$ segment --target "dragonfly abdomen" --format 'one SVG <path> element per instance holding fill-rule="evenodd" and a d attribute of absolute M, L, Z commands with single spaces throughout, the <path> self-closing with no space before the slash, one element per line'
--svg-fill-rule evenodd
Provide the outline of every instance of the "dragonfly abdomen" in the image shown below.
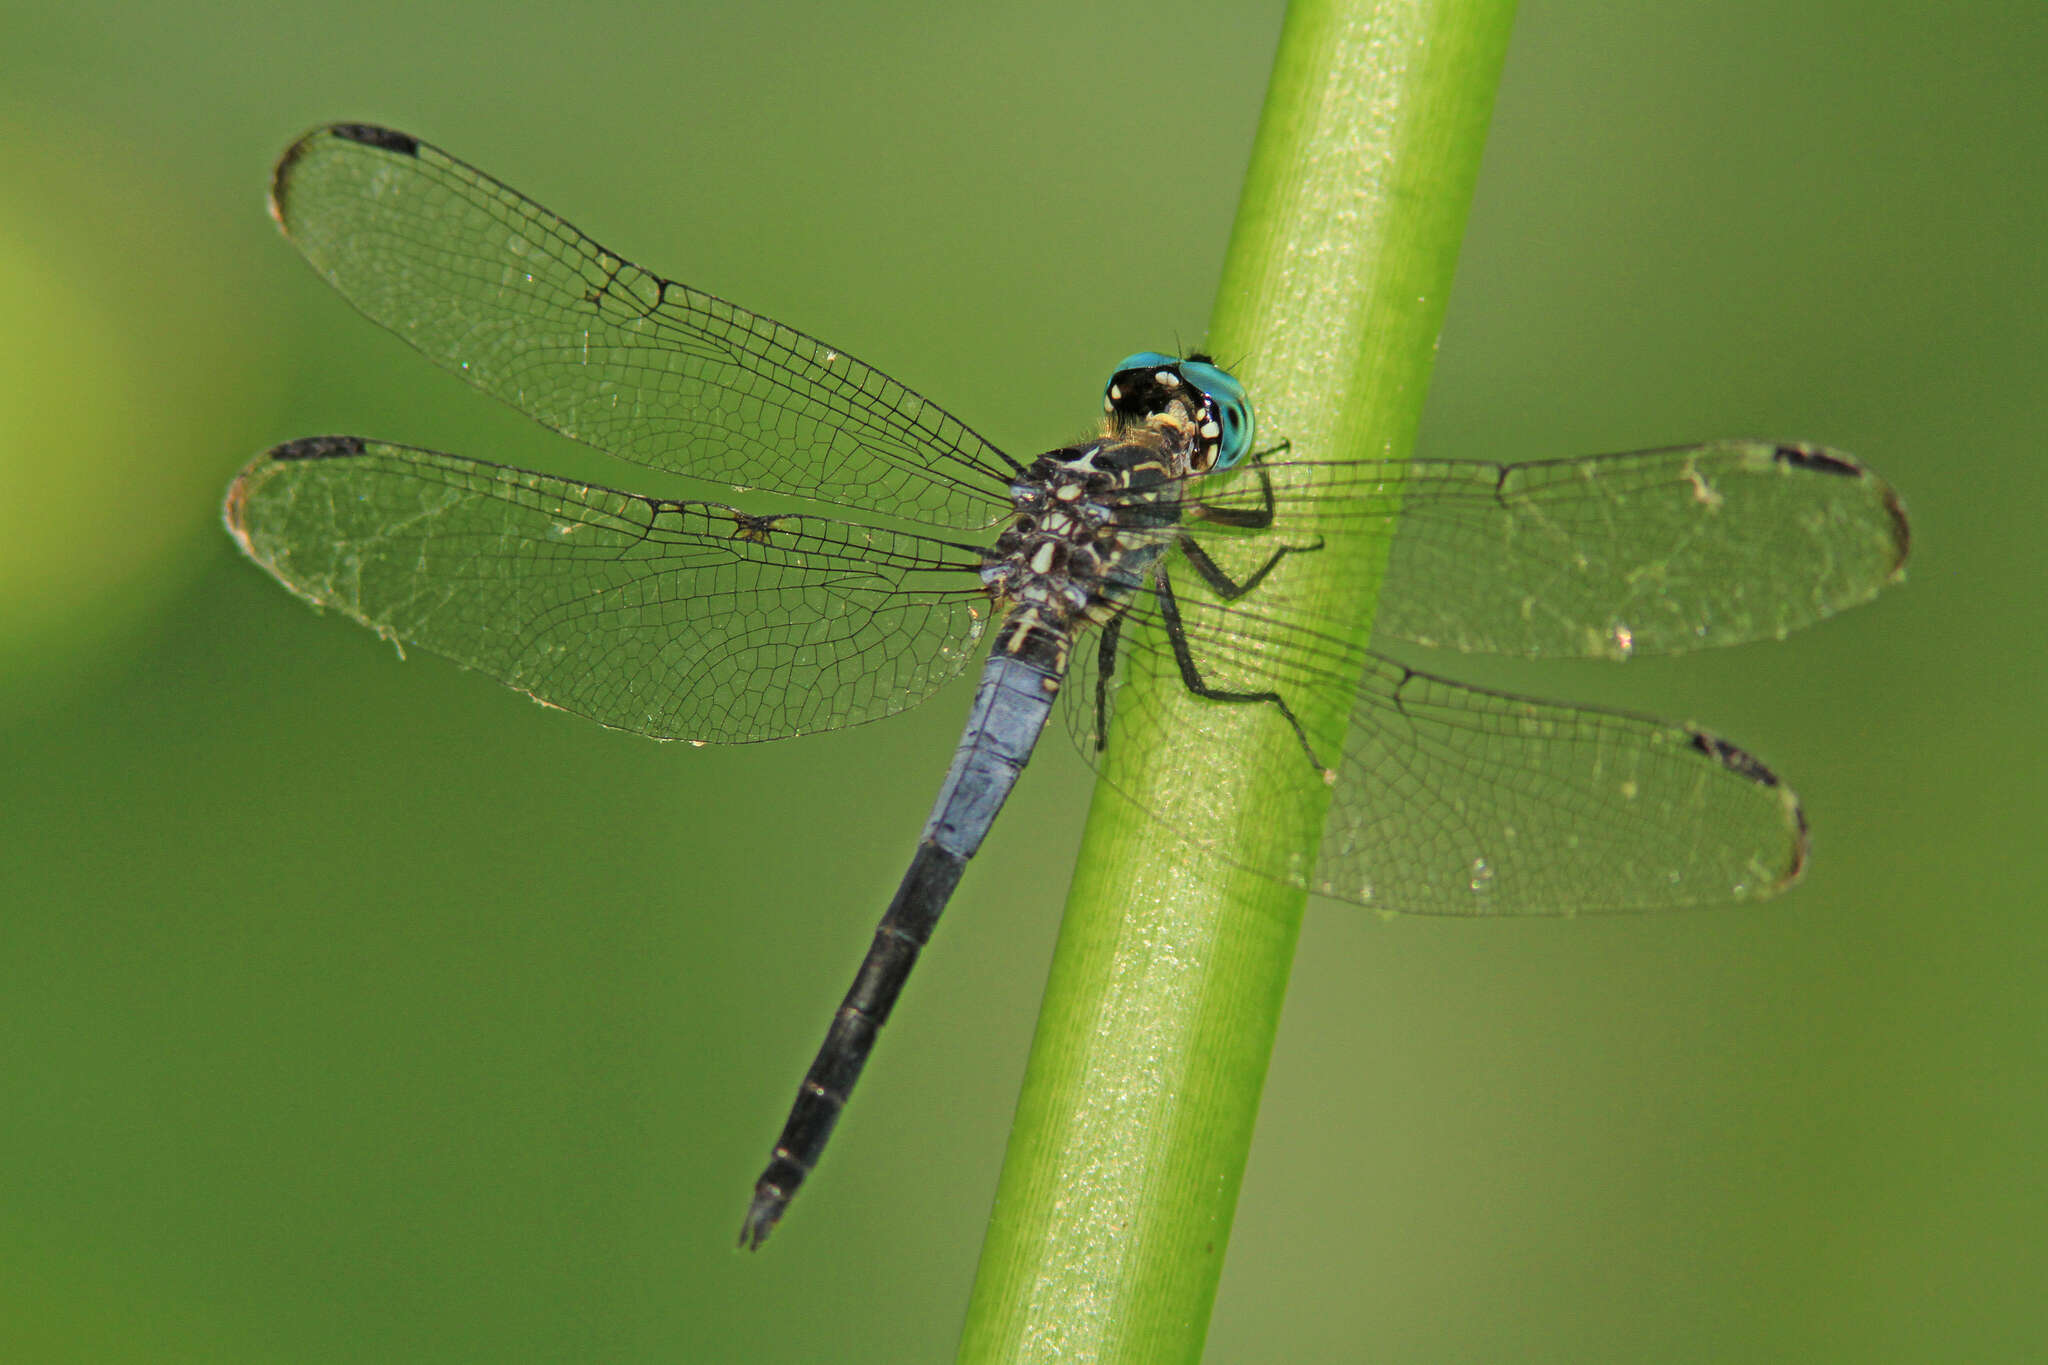
<path fill-rule="evenodd" d="M 954 890 L 1029 759 L 1057 697 L 1067 654 L 1064 640 L 1040 622 L 1033 608 L 1019 608 L 1006 623 L 982 675 L 967 725 L 911 863 L 806 1076 L 766 1169 L 758 1180 L 740 1237 L 742 1246 L 758 1247 L 769 1235 L 821 1154 L 882 1027 Z M 1006 643 L 1026 652 L 1008 652 Z"/>

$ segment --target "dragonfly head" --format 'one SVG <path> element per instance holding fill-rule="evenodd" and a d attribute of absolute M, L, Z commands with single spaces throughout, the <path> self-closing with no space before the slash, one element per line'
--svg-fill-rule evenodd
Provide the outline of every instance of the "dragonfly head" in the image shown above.
<path fill-rule="evenodd" d="M 1252 411 L 1240 381 L 1201 354 L 1179 358 L 1143 351 L 1126 358 L 1117 367 L 1105 387 L 1104 409 L 1114 427 L 1142 424 L 1179 406 L 1190 415 L 1203 440 L 1191 462 L 1190 472 L 1199 474 L 1236 465 L 1251 448 L 1254 426 Z"/>

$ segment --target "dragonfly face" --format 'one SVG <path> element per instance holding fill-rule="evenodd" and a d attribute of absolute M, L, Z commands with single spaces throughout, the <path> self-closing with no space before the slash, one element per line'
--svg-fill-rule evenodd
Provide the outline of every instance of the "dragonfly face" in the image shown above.
<path fill-rule="evenodd" d="M 437 362 L 549 427 L 629 462 L 791 503 L 762 510 L 655 497 L 356 436 L 300 438 L 258 456 L 232 485 L 223 516 L 244 551 L 292 591 L 396 641 L 445 655 L 556 707 L 656 738 L 743 743 L 865 723 L 914 705 L 968 668 L 992 599 L 1004 612 L 954 760 L 913 858 L 757 1185 L 741 1240 L 758 1246 L 814 1164 L 914 961 L 1026 761 L 1074 664 L 1075 732 L 1091 757 L 1108 742 L 1110 719 L 1177 685 L 1206 704 L 1258 708 L 1307 753 L 1301 778 L 1331 785 L 1320 850 L 1279 850 L 1255 872 L 1380 910 L 1470 915 L 1645 909 L 1768 897 L 1805 868 L 1806 824 L 1793 794 L 1760 759 L 1701 727 L 1466 688 L 1375 652 L 1266 578 L 1285 558 L 1345 537 L 1380 541 L 1387 567 L 1374 641 L 1530 657 L 1617 657 L 1774 639 L 1867 600 L 1902 574 L 1910 533 L 1897 495 L 1850 456 L 1804 444 L 1745 439 L 1524 464 L 1252 455 L 1252 408 L 1238 380 L 1203 356 L 1131 355 L 1107 381 L 1102 436 L 1020 464 L 944 409 L 838 348 L 626 260 L 498 181 L 414 137 L 369 125 L 336 125 L 305 136 L 277 166 L 272 212 L 307 260 L 357 307 Z M 1348 720 L 1341 752 L 1319 753 L 1294 717 L 1293 702 L 1312 693 Z M 1113 703 L 1117 681 L 1136 674 L 1157 682 Z M 1162 815 L 1162 837 L 1201 837 Z"/>
<path fill-rule="evenodd" d="M 1236 466 L 1250 451 L 1254 433 L 1253 411 L 1240 381 L 1199 353 L 1180 360 L 1157 352 L 1139 352 L 1122 360 L 1105 387 L 1104 407 L 1114 435 L 1130 424 L 1146 422 L 1155 414 L 1177 406 L 1189 409 L 1203 446 L 1192 455 L 1187 473 L 1200 474 Z"/>

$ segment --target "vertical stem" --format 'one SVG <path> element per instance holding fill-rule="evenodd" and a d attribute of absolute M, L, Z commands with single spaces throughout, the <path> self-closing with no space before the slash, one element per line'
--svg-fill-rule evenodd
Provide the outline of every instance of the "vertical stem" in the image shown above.
<path fill-rule="evenodd" d="M 1290 735 L 1276 745 L 1268 708 L 1206 704 L 1176 691 L 1178 680 L 1132 678 L 1127 690 L 1163 683 L 1158 695 L 1120 707 L 1108 774 L 1129 797 L 1099 785 L 1059 942 L 960 1351 L 960 1361 L 1196 1361 L 1201 1353 L 1298 932 L 1304 893 L 1164 837 L 1147 809 L 1183 816 L 1244 864 L 1312 867 L 1327 799 Z M 1296 0 L 1286 23 L 1224 273 L 1209 346 L 1246 381 L 1263 433 L 1291 442 L 1290 459 L 1405 458 L 1413 442 L 1512 17 L 1512 0 Z M 1286 594 L 1368 631 L 1385 550 L 1338 543 L 1288 559 Z M 1339 752 L 1348 696 L 1290 698 L 1321 755 Z"/>

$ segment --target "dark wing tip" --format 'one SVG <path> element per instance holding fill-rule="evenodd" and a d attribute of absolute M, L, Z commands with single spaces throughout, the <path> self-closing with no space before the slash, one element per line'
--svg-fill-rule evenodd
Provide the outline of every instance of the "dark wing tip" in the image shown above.
<path fill-rule="evenodd" d="M 1780 870 L 1776 871 L 1767 885 L 1749 889 L 1749 896 L 1773 896 L 1789 888 L 1803 876 L 1810 856 L 1810 828 L 1799 800 L 1771 768 L 1750 752 L 1713 733 L 1695 728 L 1689 730 L 1693 749 L 1760 788 L 1777 793 L 1791 844 Z"/>
<path fill-rule="evenodd" d="M 366 444 L 359 436 L 325 435 L 297 439 L 275 446 L 262 458 L 279 461 L 334 458 L 358 456 L 366 452 Z"/>
<path fill-rule="evenodd" d="M 1777 775 L 1758 758 L 1724 738 L 1703 730 L 1694 729 L 1690 731 L 1693 748 L 1712 758 L 1728 769 L 1761 786 L 1774 788 L 1781 785 Z"/>
<path fill-rule="evenodd" d="M 329 126 L 325 132 L 341 139 L 359 143 L 402 155 L 413 156 L 417 154 L 421 145 L 419 139 L 405 133 L 379 125 L 359 123 L 340 123 Z"/>
<path fill-rule="evenodd" d="M 329 435 L 297 439 L 271 448 L 251 462 L 231 484 L 222 507 L 223 522 L 246 553 L 256 556 L 250 545 L 247 518 L 248 500 L 252 492 L 265 481 L 265 471 L 276 462 L 358 456 L 367 452 L 365 442 L 358 437 Z"/>
<path fill-rule="evenodd" d="M 297 162 L 301 159 L 312 140 L 321 134 L 317 132 L 295 141 L 280 158 L 274 168 L 266 200 L 269 214 L 282 230 L 288 233 L 287 208 L 288 183 Z"/>
<path fill-rule="evenodd" d="M 1803 877 L 1810 857 L 1811 844 L 1810 829 L 1801 804 L 1789 789 L 1780 787 L 1783 795 L 1788 804 L 1795 827 L 1795 845 L 1789 865 L 1773 888 L 1773 892 L 1788 888 Z"/>
<path fill-rule="evenodd" d="M 1884 490 L 1884 497 L 1886 510 L 1891 520 L 1894 544 L 1894 559 L 1891 569 L 1891 578 L 1896 579 L 1902 576 L 1911 548 L 1911 529 L 1903 504 L 1896 492 L 1887 485 Z"/>
<path fill-rule="evenodd" d="M 317 142 L 330 137 L 374 147 L 400 155 L 417 156 L 421 145 L 418 139 L 399 131 L 372 124 L 338 123 L 314 130 L 294 142 L 280 158 L 273 172 L 268 198 L 269 213 L 288 232 L 288 195 L 290 178 L 296 165 Z"/>
<path fill-rule="evenodd" d="M 1799 442 L 1777 444 L 1773 455 L 1779 462 L 1793 468 L 1867 481 L 1877 488 L 1891 526 L 1894 554 L 1889 576 L 1894 580 L 1900 577 L 1910 552 L 1911 532 L 1905 509 L 1895 490 L 1858 461 L 1842 453 L 1809 443 Z"/>
<path fill-rule="evenodd" d="M 1853 478 L 1863 478 L 1869 473 L 1859 462 L 1843 454 L 1816 445 L 1801 443 L 1778 443 L 1773 454 L 1777 460 L 1792 467 Z"/>
<path fill-rule="evenodd" d="M 227 497 L 221 501 L 221 517 L 231 535 L 251 559 L 261 559 L 250 547 L 250 525 L 248 521 L 248 503 L 250 496 L 266 479 L 264 472 L 280 460 L 330 460 L 353 454 L 366 454 L 361 436 L 302 436 L 297 440 L 287 440 L 283 446 L 272 446 L 254 458 L 227 488 Z"/>

